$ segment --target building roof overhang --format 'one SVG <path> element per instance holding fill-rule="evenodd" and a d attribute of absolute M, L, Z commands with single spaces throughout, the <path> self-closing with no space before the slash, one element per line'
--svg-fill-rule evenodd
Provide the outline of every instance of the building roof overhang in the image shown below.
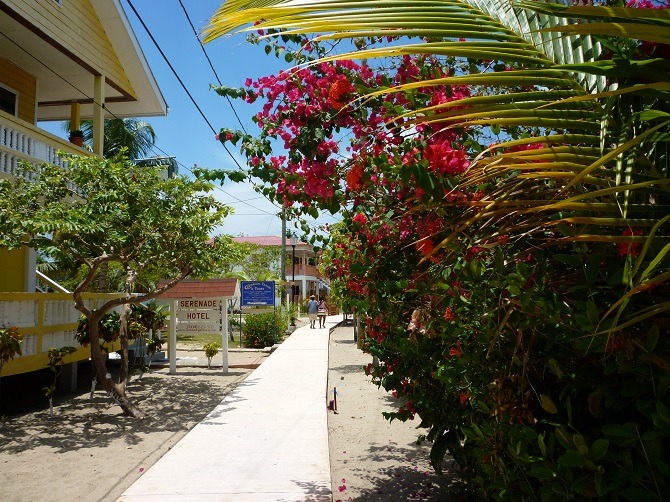
<path fill-rule="evenodd" d="M 6 4 L 0 1 L 0 24 L 3 28 L 0 38 L 0 55 L 36 77 L 39 83 L 37 91 L 37 121 L 69 120 L 72 102 L 81 103 L 81 118 L 92 118 L 93 111 L 92 77 L 100 75 L 100 71 L 63 46 L 16 13 Z M 109 111 L 108 115 L 121 118 L 134 117 L 163 116 L 167 114 L 168 107 L 155 79 L 119 0 L 90 0 L 118 59 L 125 72 L 130 83 L 130 88 L 105 77 L 105 108 Z"/>

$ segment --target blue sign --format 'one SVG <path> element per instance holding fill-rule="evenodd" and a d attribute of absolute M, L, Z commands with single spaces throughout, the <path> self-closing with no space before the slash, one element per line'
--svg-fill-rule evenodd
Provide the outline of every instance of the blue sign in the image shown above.
<path fill-rule="evenodd" d="M 275 306 L 275 281 L 241 281 L 241 307 L 248 306 Z"/>

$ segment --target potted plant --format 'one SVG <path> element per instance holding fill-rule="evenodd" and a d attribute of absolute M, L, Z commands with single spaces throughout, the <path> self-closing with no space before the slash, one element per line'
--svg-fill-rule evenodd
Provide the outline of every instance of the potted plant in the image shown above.
<path fill-rule="evenodd" d="M 69 141 L 74 144 L 80 147 L 83 147 L 84 140 L 84 136 L 82 131 L 80 130 L 72 130 L 69 134 Z"/>

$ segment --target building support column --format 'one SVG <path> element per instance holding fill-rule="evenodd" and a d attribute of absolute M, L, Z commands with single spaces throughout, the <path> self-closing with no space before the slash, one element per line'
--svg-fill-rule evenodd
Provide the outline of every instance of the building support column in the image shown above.
<path fill-rule="evenodd" d="M 71 105 L 70 129 L 70 131 L 80 130 L 81 124 L 81 106 L 79 102 L 72 102 Z"/>
<path fill-rule="evenodd" d="M 25 277 L 24 281 L 25 287 L 24 291 L 30 292 L 32 293 L 36 292 L 37 283 L 36 276 L 36 265 L 37 259 L 35 250 L 32 248 L 27 248 L 25 255 Z"/>
<path fill-rule="evenodd" d="M 105 103 L 105 95 L 104 90 L 105 80 L 104 76 L 94 76 L 94 94 L 93 117 L 93 153 L 102 157 L 104 149 L 104 133 Z"/>
<path fill-rule="evenodd" d="M 59 389 L 68 392 L 75 392 L 77 389 L 78 362 L 74 362 L 65 364 L 62 365 L 61 370 L 59 377 Z"/>

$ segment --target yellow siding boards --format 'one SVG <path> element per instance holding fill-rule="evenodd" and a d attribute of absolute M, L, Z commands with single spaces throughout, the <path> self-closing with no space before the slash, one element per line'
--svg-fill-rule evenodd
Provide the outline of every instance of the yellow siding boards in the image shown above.
<path fill-rule="evenodd" d="M 0 292 L 15 292 L 24 291 L 25 287 L 25 274 L 26 252 L 24 249 L 15 250 L 10 252 L 0 249 Z"/>
<path fill-rule="evenodd" d="M 4 59 L 0 58 L 0 82 L 19 94 L 18 112 L 18 118 L 35 125 L 35 108 L 36 78 L 10 62 Z"/>
<path fill-rule="evenodd" d="M 129 94 L 135 96 L 135 93 L 92 6 L 88 0 L 66 0 L 60 5 L 52 0 L 4 0 L 10 7 L 53 40 L 77 56 L 86 63 L 97 70 L 109 80 L 125 90 Z"/>
<path fill-rule="evenodd" d="M 65 293 L 0 293 L 0 302 L 27 301 L 34 304 L 36 315 L 36 324 L 28 326 L 19 326 L 19 331 L 24 337 L 22 344 L 24 354 L 3 365 L 1 376 L 14 375 L 44 369 L 48 361 L 47 353 L 51 345 L 52 333 L 71 334 L 68 338 L 73 340 L 67 344 L 78 349 L 75 353 L 66 357 L 65 363 L 90 359 L 90 346 L 82 347 L 72 338 L 77 328 L 77 321 L 65 324 L 56 324 L 44 325 L 46 302 L 63 301 L 72 302 L 72 295 Z M 84 294 L 84 300 L 90 300 L 97 305 L 101 302 L 120 296 L 113 294 L 91 294 Z M 121 350 L 119 340 L 105 345 L 110 352 Z"/>

